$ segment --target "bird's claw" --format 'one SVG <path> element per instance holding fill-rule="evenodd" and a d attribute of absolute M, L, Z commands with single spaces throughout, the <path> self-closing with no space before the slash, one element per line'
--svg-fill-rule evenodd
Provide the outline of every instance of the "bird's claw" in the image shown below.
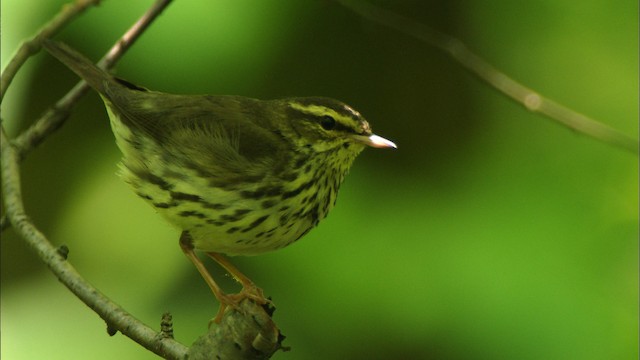
<path fill-rule="evenodd" d="M 220 303 L 220 307 L 215 317 L 210 321 L 209 326 L 212 322 L 219 324 L 221 321 L 226 310 L 230 308 L 236 311 L 241 311 L 240 303 L 246 299 L 250 300 L 260 305 L 272 304 L 272 301 L 264 296 L 262 289 L 252 284 L 246 284 L 239 293 L 233 294 L 221 294 L 217 297 Z"/>

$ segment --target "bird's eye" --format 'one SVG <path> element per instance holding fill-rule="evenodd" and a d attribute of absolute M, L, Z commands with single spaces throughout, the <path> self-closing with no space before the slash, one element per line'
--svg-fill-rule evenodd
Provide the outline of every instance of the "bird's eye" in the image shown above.
<path fill-rule="evenodd" d="M 335 119 L 327 114 L 320 119 L 320 123 L 324 130 L 331 130 L 335 127 L 336 123 Z"/>

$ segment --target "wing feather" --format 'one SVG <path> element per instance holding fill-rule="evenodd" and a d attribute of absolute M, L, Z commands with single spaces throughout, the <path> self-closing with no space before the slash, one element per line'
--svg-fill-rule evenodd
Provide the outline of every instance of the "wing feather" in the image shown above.
<path fill-rule="evenodd" d="M 106 97 L 113 110 L 121 116 L 121 120 L 124 124 L 154 140 L 164 150 L 162 155 L 167 157 L 167 161 L 197 170 L 201 175 L 215 182 L 226 183 L 230 181 L 256 180 L 269 174 L 277 176 L 289 159 L 286 158 L 288 144 L 278 133 L 270 130 L 263 118 L 269 115 L 258 100 L 233 96 L 187 95 L 176 95 L 131 89 L 114 82 L 106 85 Z"/>

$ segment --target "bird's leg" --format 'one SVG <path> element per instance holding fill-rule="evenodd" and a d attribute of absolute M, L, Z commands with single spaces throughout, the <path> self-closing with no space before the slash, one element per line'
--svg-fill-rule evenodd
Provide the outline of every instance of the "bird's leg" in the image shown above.
<path fill-rule="evenodd" d="M 221 254 L 213 252 L 207 252 L 206 254 L 213 259 L 229 273 L 237 281 L 242 285 L 242 290 L 237 294 L 228 295 L 237 301 L 237 304 L 246 298 L 250 299 L 261 305 L 271 303 L 264 295 L 262 289 L 258 287 L 246 276 L 242 273 Z"/>
<path fill-rule="evenodd" d="M 239 302 L 234 295 L 225 294 L 210 274 L 200 259 L 198 258 L 193 249 L 192 240 L 190 234 L 185 231 L 181 234 L 180 241 L 180 247 L 189 260 L 193 263 L 220 303 L 220 307 L 217 314 L 213 320 L 215 322 L 219 324 L 227 307 L 230 306 L 237 309 Z"/>

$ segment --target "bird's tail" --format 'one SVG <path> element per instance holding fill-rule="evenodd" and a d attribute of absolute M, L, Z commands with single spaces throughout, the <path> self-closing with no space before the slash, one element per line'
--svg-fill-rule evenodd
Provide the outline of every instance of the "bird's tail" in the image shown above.
<path fill-rule="evenodd" d="M 90 60 L 72 48 L 65 44 L 46 39 L 42 43 L 43 46 L 48 52 L 59 60 L 68 67 L 97 91 L 104 96 L 106 91 L 105 88 L 107 83 L 111 82 L 115 79 L 105 71 L 99 68 Z"/>

